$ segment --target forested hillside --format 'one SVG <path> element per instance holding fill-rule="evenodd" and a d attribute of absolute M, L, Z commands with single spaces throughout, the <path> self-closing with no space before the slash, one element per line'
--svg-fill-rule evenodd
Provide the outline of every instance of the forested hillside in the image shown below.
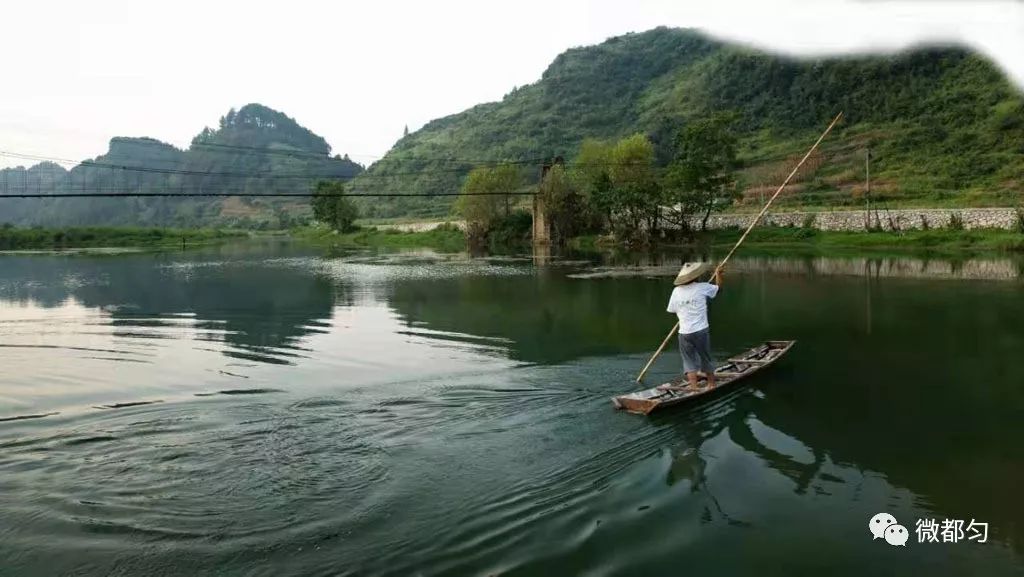
<path fill-rule="evenodd" d="M 258 104 L 249 104 L 222 117 L 216 129 L 204 128 L 194 139 L 185 151 L 151 138 L 113 138 L 105 155 L 66 167 L 48 160 L 29 167 L 0 170 L 0 194 L 115 193 L 240 193 L 240 197 L 164 197 L 5 199 L 0 204 L 0 223 L 55 226 L 78 225 L 214 225 L 275 226 L 286 225 L 309 214 L 308 199 L 256 199 L 244 196 L 274 192 L 305 192 L 320 178 L 348 180 L 361 172 L 363 168 L 346 157 L 332 156 L 328 142 L 283 114 Z"/>
<path fill-rule="evenodd" d="M 519 169 L 522 190 L 535 190 L 542 162 L 563 156 L 571 167 L 585 139 L 617 140 L 640 132 L 654 145 L 656 168 L 665 170 L 675 154 L 677 136 L 688 126 L 719 113 L 729 113 L 738 139 L 740 206 L 756 204 L 783 179 L 791 166 L 835 114 L 844 110 L 845 119 L 793 185 L 781 204 L 808 206 L 860 206 L 865 192 L 865 158 L 871 149 L 871 198 L 890 206 L 1020 204 L 1024 177 L 1024 97 L 991 62 L 962 48 L 922 48 L 895 55 L 832 59 L 795 60 L 723 43 L 695 31 L 663 28 L 610 39 L 600 45 L 571 49 L 557 57 L 536 83 L 512 89 L 500 102 L 487 103 L 432 122 L 399 140 L 386 156 L 366 170 L 346 157 L 334 156 L 325 140 L 281 113 L 253 103 L 224 115 L 216 128 L 204 128 L 184 151 L 151 138 L 113 138 L 106 154 L 83 162 L 23 156 L 26 166 L 0 171 L 0 193 L 238 193 L 240 197 L 169 197 L 6 199 L 0 205 L 0 221 L 21 225 L 203 225 L 282 226 L 310 215 L 306 199 L 257 199 L 245 195 L 308 191 L 318 179 L 349 181 L 348 190 L 357 193 L 402 193 L 416 196 L 367 199 L 359 204 L 364 217 L 448 215 L 454 198 L 433 195 L 458 192 L 470 170 L 510 162 Z"/>
<path fill-rule="evenodd" d="M 585 138 L 616 139 L 641 131 L 654 143 L 661 167 L 670 160 L 676 135 L 689 123 L 717 112 L 736 112 L 744 200 L 751 204 L 783 179 L 789 168 L 837 112 L 845 111 L 845 121 L 793 187 L 785 203 L 824 206 L 859 204 L 865 189 L 865 158 L 868 147 L 872 155 L 872 197 L 893 205 L 980 204 L 1017 204 L 1024 186 L 1024 97 L 990 61 L 961 48 L 923 48 L 896 55 L 832 59 L 795 60 L 719 42 L 694 31 L 662 28 L 611 39 L 597 46 L 570 49 L 555 59 L 537 83 L 511 90 L 500 102 L 488 103 L 432 122 L 400 140 L 385 158 L 373 165 L 351 185 L 356 192 L 399 192 L 424 194 L 424 198 L 395 198 L 363 203 L 364 214 L 378 216 L 446 214 L 452 199 L 429 195 L 457 191 L 472 168 L 509 160 L 521 166 L 526 182 L 535 184 L 541 160 L 560 155 L 572 162 Z"/>

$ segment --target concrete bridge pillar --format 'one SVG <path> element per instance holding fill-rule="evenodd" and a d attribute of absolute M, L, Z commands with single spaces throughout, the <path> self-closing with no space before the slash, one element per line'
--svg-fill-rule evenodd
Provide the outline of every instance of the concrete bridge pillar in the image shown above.
<path fill-rule="evenodd" d="M 533 200 L 533 216 L 532 239 L 534 245 L 550 245 L 551 239 L 550 226 L 546 217 L 546 212 L 543 199 L 540 194 L 536 194 Z"/>
<path fill-rule="evenodd" d="M 533 206 L 533 221 L 532 236 L 534 245 L 551 245 L 551 228 L 547 218 L 546 207 L 542 196 L 538 189 L 538 194 L 534 195 Z M 542 164 L 538 187 L 539 189 L 543 182 L 552 166 L 556 164 L 564 164 L 564 160 L 562 156 L 557 156 L 549 163 Z"/>

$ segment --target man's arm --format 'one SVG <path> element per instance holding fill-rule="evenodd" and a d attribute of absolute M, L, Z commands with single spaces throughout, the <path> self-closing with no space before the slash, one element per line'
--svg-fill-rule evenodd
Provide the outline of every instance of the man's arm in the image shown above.
<path fill-rule="evenodd" d="M 666 310 L 668 313 L 672 313 L 674 314 L 678 312 L 678 305 L 677 301 L 675 297 L 677 292 L 674 289 L 671 295 L 670 294 L 670 299 Z"/>
<path fill-rule="evenodd" d="M 716 297 L 721 287 L 721 272 L 716 270 L 712 281 L 704 285 L 705 288 L 704 293 L 707 298 L 712 299 Z"/>

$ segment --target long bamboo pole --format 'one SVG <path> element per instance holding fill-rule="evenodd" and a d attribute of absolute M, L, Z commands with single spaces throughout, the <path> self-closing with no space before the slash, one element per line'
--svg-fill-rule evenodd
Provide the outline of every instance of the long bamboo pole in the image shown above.
<path fill-rule="evenodd" d="M 844 112 L 840 112 L 816 141 L 770 198 L 723 260 L 719 263 L 709 280 L 714 279 L 743 242 L 767 212 L 771 205 L 792 179 L 798 171 L 842 117 Z M 678 320 L 638 375 L 636 382 L 640 382 L 656 359 L 662 352 L 678 329 L 679 325 Z"/>

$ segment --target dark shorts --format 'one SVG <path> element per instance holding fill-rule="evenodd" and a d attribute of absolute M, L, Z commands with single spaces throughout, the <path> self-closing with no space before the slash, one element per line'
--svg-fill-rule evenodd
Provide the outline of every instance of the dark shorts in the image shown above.
<path fill-rule="evenodd" d="M 713 373 L 715 369 L 715 364 L 711 354 L 709 328 L 687 334 L 679 334 L 679 348 L 683 363 L 684 373 L 689 373 L 697 371 L 702 371 L 708 374 Z"/>

